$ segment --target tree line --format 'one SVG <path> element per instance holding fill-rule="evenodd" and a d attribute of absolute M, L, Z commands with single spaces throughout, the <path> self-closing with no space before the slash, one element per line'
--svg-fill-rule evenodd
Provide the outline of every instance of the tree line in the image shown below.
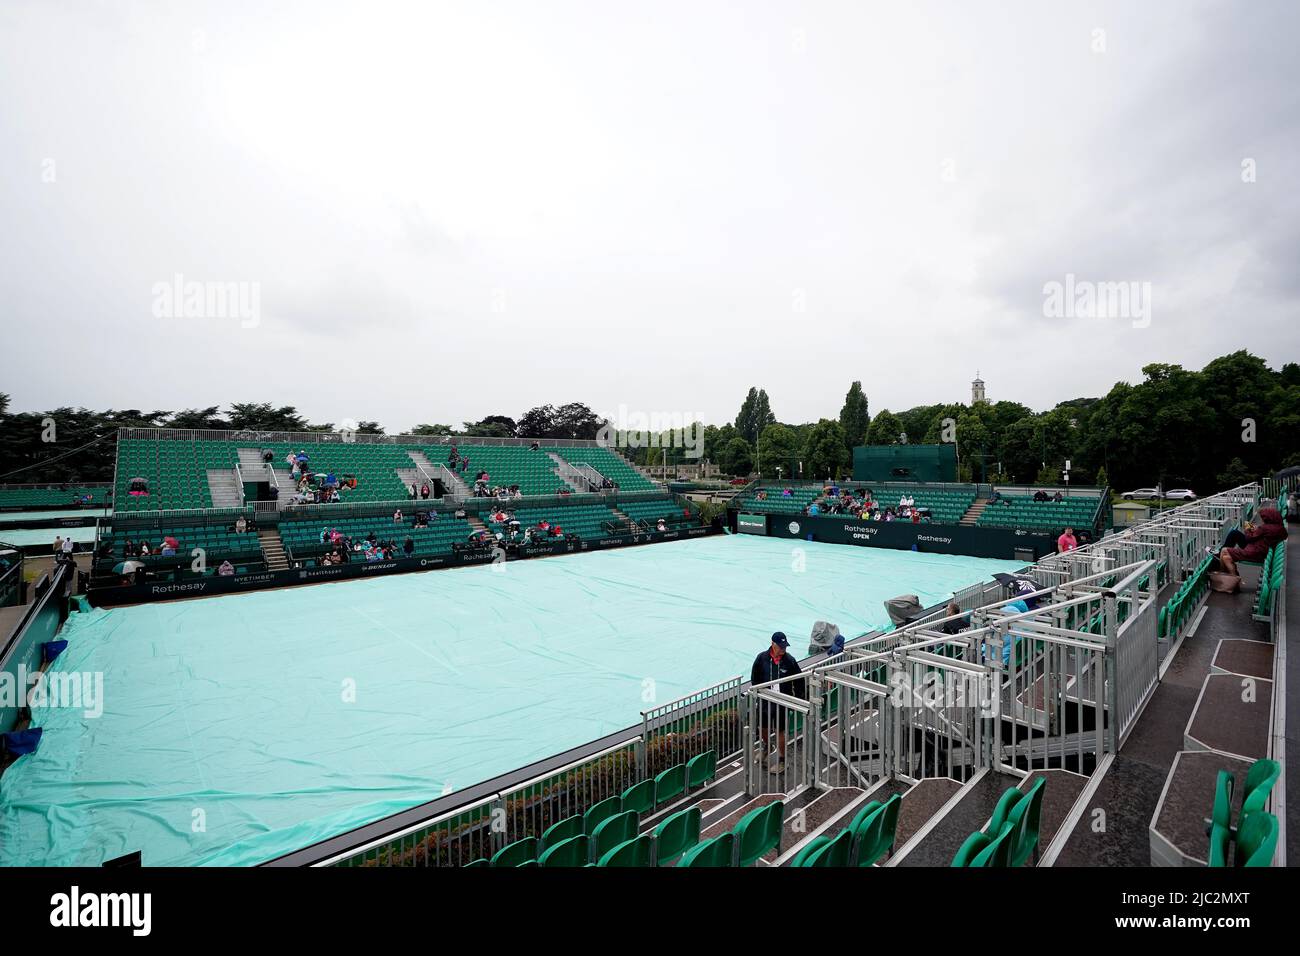
<path fill-rule="evenodd" d="M 750 387 L 733 422 L 717 425 L 693 424 L 702 434 L 702 457 L 729 475 L 820 479 L 851 476 L 853 448 L 864 445 L 956 442 L 961 480 L 1059 484 L 1067 460 L 1074 484 L 1190 486 L 1203 494 L 1300 463 L 1300 364 L 1286 363 L 1278 372 L 1244 349 L 1215 359 L 1198 372 L 1170 364 L 1145 365 L 1140 383 L 1119 382 L 1100 398 L 1073 398 L 1039 413 L 1016 401 L 924 405 L 896 412 L 884 407 L 872 417 L 861 381 L 852 382 L 837 416 L 797 424 L 778 421 L 765 388 Z M 0 392 L 0 482 L 110 481 L 115 463 L 114 433 L 122 426 L 220 430 L 298 431 L 335 430 L 336 423 L 311 423 L 293 407 L 249 402 L 180 411 L 60 408 L 42 412 L 9 412 L 9 397 Z M 405 433 L 435 437 L 530 437 L 542 439 L 595 439 L 606 422 L 584 403 L 533 407 L 517 418 L 495 414 L 459 426 L 423 422 Z M 692 462 L 689 452 L 666 433 L 623 450 L 637 464 Z M 378 421 L 346 423 L 360 433 L 384 434 Z"/>

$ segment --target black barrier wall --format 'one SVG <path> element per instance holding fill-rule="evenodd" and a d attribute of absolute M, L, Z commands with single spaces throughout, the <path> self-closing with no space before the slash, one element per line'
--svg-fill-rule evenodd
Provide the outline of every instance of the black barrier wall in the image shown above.
<path fill-rule="evenodd" d="M 1010 529 L 955 525 L 916 524 L 902 521 L 870 521 L 838 516 L 790 516 L 768 515 L 767 532 L 769 536 L 864 546 L 993 558 L 1033 560 L 1055 551 L 1055 539 L 1051 536 Z"/>
<path fill-rule="evenodd" d="M 20 679 L 20 675 L 31 675 L 38 671 L 42 662 L 42 644 L 54 639 L 68 612 L 68 591 L 76 572 L 72 565 L 58 564 L 52 577 L 44 578 L 36 584 L 37 594 L 16 630 L 9 638 L 0 654 L 0 672 L 4 672 L 4 678 L 20 697 L 0 700 L 0 733 L 13 730 L 18 719 L 20 701 L 25 701 L 28 688 Z"/>

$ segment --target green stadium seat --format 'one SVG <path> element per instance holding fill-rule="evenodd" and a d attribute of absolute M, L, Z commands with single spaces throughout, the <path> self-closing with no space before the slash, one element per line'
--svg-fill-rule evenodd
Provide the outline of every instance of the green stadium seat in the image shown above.
<path fill-rule="evenodd" d="M 655 805 L 660 805 L 682 794 L 685 788 L 686 774 L 686 764 L 678 764 L 663 771 L 655 777 Z"/>
<path fill-rule="evenodd" d="M 686 765 L 686 788 L 689 790 L 702 785 L 712 780 L 716 773 L 717 765 L 717 751 L 711 750 L 691 758 Z"/>
<path fill-rule="evenodd" d="M 973 867 L 989 867 L 1004 868 L 1008 866 L 1013 843 L 1013 830 L 1009 827 L 1004 827 L 1001 832 L 991 838 L 984 847 L 974 858 L 969 865 Z"/>
<path fill-rule="evenodd" d="M 845 828 L 836 837 L 829 839 L 812 853 L 807 855 L 799 865 L 806 867 L 845 867 L 849 866 L 854 843 L 854 832 L 849 828 Z"/>
<path fill-rule="evenodd" d="M 536 837 L 529 836 L 516 841 L 502 848 L 491 859 L 491 867 L 514 867 L 523 862 L 536 858 L 538 850 L 538 841 Z"/>
<path fill-rule="evenodd" d="M 584 834 L 584 820 L 582 815 L 576 814 L 555 823 L 547 828 L 541 836 L 540 849 L 544 850 L 562 841 Z"/>
<path fill-rule="evenodd" d="M 651 867 L 654 845 L 654 840 L 648 835 L 641 835 L 625 841 L 602 855 L 597 863 L 598 867 Z"/>
<path fill-rule="evenodd" d="M 1232 816 L 1232 804 L 1235 781 L 1233 774 L 1226 770 L 1220 770 L 1217 775 L 1214 800 L 1211 819 L 1207 821 L 1207 835 L 1215 827 L 1220 827 L 1226 832 L 1230 831 Z"/>
<path fill-rule="evenodd" d="M 580 835 L 563 840 L 547 848 L 538 859 L 538 866 L 545 867 L 575 868 L 587 865 L 589 857 L 589 838 L 585 835 Z"/>
<path fill-rule="evenodd" d="M 1276 850 L 1279 834 L 1279 821 L 1275 815 L 1261 811 L 1253 813 L 1245 819 L 1237 837 L 1237 857 L 1245 867 L 1267 867 L 1271 865 Z"/>
<path fill-rule="evenodd" d="M 768 852 L 779 849 L 783 833 L 784 803 L 779 800 L 748 813 L 733 829 L 735 836 L 736 865 L 740 867 L 750 866 Z"/>
<path fill-rule="evenodd" d="M 1008 787 L 1001 795 L 986 828 L 987 832 L 993 834 L 1000 832 L 1006 823 L 1011 811 L 1024 795 L 1017 787 Z"/>
<path fill-rule="evenodd" d="M 621 810 L 626 811 L 633 811 L 640 814 L 649 813 L 654 807 L 655 780 L 647 779 L 631 786 L 624 791 L 621 797 Z"/>
<path fill-rule="evenodd" d="M 583 832 L 589 836 L 593 834 L 597 826 L 609 818 L 621 812 L 621 797 L 616 796 L 600 801 L 588 809 L 583 815 Z"/>
<path fill-rule="evenodd" d="M 678 865 L 682 867 L 730 867 L 734 865 L 734 854 L 735 838 L 734 833 L 729 831 L 717 837 L 700 843 L 685 853 Z"/>
<path fill-rule="evenodd" d="M 951 864 L 952 867 L 970 867 L 974 865 L 974 861 L 988 846 L 992 839 L 982 831 L 975 831 L 968 836 L 956 853 Z"/>
<path fill-rule="evenodd" d="M 851 829 L 855 835 L 856 843 L 853 856 L 857 866 L 871 866 L 891 850 L 895 841 L 897 820 L 902 798 L 900 794 L 894 794 L 870 816 Z"/>
<path fill-rule="evenodd" d="M 799 851 L 791 862 L 791 866 L 797 868 L 810 866 L 810 860 L 823 848 L 829 845 L 831 841 L 830 836 L 820 835 L 812 840 Z"/>
<path fill-rule="evenodd" d="M 1281 764 L 1271 759 L 1262 759 L 1255 762 L 1248 771 L 1244 782 L 1242 807 L 1240 819 L 1244 821 L 1248 816 L 1257 811 L 1263 810 L 1273 787 L 1280 776 Z"/>
<path fill-rule="evenodd" d="M 1040 824 L 1042 800 L 1046 784 L 1046 777 L 1039 777 L 1024 796 L 1009 813 L 1006 826 L 1012 832 L 1012 843 L 1009 855 L 1009 866 L 1014 867 L 1021 867 L 1037 854 L 1040 840 Z"/>
<path fill-rule="evenodd" d="M 590 836 L 590 848 L 593 861 L 598 861 L 613 848 L 634 838 L 637 834 L 639 826 L 638 814 L 632 810 L 618 813 L 603 820 L 595 827 Z"/>
<path fill-rule="evenodd" d="M 668 817 L 656 827 L 654 833 L 656 844 L 656 864 L 660 866 L 668 865 L 690 849 L 699 843 L 701 826 L 701 809 L 697 806 L 680 811 Z"/>

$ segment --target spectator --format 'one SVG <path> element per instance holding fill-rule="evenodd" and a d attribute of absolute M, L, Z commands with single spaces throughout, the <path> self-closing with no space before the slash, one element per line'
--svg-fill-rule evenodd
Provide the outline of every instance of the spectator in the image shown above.
<path fill-rule="evenodd" d="M 403 515 L 400 508 L 394 511 L 393 518 L 393 524 L 401 524 L 403 521 Z"/>
<path fill-rule="evenodd" d="M 63 539 L 61 535 L 56 535 L 53 545 L 53 553 L 57 555 L 61 554 L 63 550 Z"/>
<path fill-rule="evenodd" d="M 1064 501 L 1064 497 L 1060 491 L 1058 490 L 1053 497 L 1052 500 L 1057 503 L 1060 503 Z"/>
<path fill-rule="evenodd" d="M 1057 540 L 1058 552 L 1065 553 L 1077 549 L 1078 543 L 1072 528 L 1066 527 Z"/>
<path fill-rule="evenodd" d="M 243 534 L 247 532 L 248 528 L 248 523 L 245 517 L 242 515 L 237 518 L 235 525 L 235 531 L 239 534 Z"/>
<path fill-rule="evenodd" d="M 222 562 L 218 569 L 218 575 L 223 576 L 233 576 L 235 572 L 235 568 L 228 559 Z"/>
<path fill-rule="evenodd" d="M 71 558 L 75 550 L 75 543 L 71 536 L 63 539 L 62 546 L 62 555 L 68 558 Z"/>
<path fill-rule="evenodd" d="M 667 530 L 665 522 L 663 518 L 659 518 L 657 522 L 656 531 L 663 532 Z"/>
<path fill-rule="evenodd" d="M 755 685 L 764 684 L 801 674 L 799 665 L 788 652 L 788 640 L 783 632 L 777 631 L 772 635 L 770 647 L 756 656 L 751 669 L 751 682 Z M 785 720 L 776 704 L 764 702 L 760 706 L 757 731 L 757 736 L 761 743 L 761 759 L 766 760 L 771 735 L 774 729 L 778 737 L 778 761 L 776 772 L 783 773 L 786 750 Z M 780 692 L 803 697 L 801 681 L 787 681 L 780 685 Z M 800 687 L 794 688 L 796 682 Z"/>
<path fill-rule="evenodd" d="M 409 489 L 410 497 L 413 501 L 419 497 L 419 491 L 416 484 L 412 483 Z"/>
<path fill-rule="evenodd" d="M 1289 537 L 1278 508 L 1272 506 L 1261 508 L 1258 514 L 1261 524 L 1257 526 L 1247 522 L 1244 531 L 1234 530 L 1225 541 L 1225 546 L 1216 553 L 1224 572 L 1237 575 L 1237 562 L 1246 561 L 1251 562 L 1262 561 L 1270 548 Z"/>
<path fill-rule="evenodd" d="M 403 550 L 407 557 L 409 557 L 414 553 L 415 545 L 412 537 L 408 535 L 405 539 L 403 545 Z"/>
<path fill-rule="evenodd" d="M 421 499 L 427 500 L 430 496 L 430 490 L 429 486 L 426 482 L 421 485 L 420 491 L 420 495 Z"/>
<path fill-rule="evenodd" d="M 970 613 L 963 614 L 960 607 L 955 600 L 948 604 L 945 614 L 952 619 L 947 621 L 939 628 L 942 633 L 954 635 L 969 628 L 970 624 Z"/>

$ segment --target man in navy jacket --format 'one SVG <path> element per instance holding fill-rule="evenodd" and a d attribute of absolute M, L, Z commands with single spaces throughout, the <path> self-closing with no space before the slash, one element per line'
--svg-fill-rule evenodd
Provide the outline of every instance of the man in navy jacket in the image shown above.
<path fill-rule="evenodd" d="M 772 635 L 770 647 L 757 656 L 751 669 L 751 683 L 757 685 L 796 676 L 802 673 L 797 662 L 788 651 L 789 643 L 785 633 L 778 631 Z M 763 701 L 759 704 L 757 734 L 762 746 L 762 755 L 765 759 L 771 735 L 775 728 L 778 738 L 779 760 L 776 769 L 777 774 L 783 772 L 786 750 L 785 720 L 782 709 L 774 703 Z M 787 680 L 777 686 L 780 692 L 792 696 L 805 697 L 805 680 Z"/>

